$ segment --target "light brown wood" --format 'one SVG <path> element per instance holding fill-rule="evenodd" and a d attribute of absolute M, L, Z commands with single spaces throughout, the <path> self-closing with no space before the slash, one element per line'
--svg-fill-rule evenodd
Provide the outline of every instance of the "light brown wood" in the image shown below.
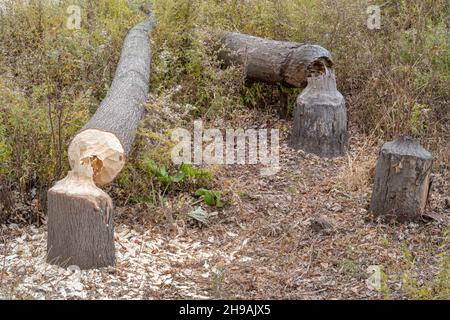
<path fill-rule="evenodd" d="M 72 169 L 75 173 L 84 165 L 88 165 L 92 168 L 93 174 L 92 178 L 96 185 L 101 186 L 106 184 L 112 181 L 122 169 L 125 163 L 125 152 L 118 138 L 112 133 L 94 129 L 84 130 L 74 138 L 69 146 L 68 153 L 69 162 Z"/>
<path fill-rule="evenodd" d="M 47 262 L 65 267 L 75 265 L 82 269 L 96 268 L 114 265 L 115 261 L 113 214 L 113 206 L 111 197 L 96 186 L 93 180 L 93 170 L 88 162 L 84 165 L 78 166 L 77 171 L 70 171 L 64 179 L 58 182 L 48 191 L 48 210 L 50 214 L 48 226 L 48 237 Z"/>

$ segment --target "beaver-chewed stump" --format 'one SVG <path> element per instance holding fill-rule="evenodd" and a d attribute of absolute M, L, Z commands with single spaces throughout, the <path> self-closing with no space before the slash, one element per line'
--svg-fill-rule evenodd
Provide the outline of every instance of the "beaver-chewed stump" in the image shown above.
<path fill-rule="evenodd" d="M 382 148 L 380 154 L 376 167 L 374 184 L 372 197 L 369 209 L 375 215 L 384 217 L 389 220 L 395 219 L 401 222 L 415 220 L 419 218 L 424 211 L 427 203 L 430 192 L 432 163 L 433 160 L 432 155 L 421 146 L 418 141 L 407 136 L 403 136 L 396 140 L 385 143 Z"/>
<path fill-rule="evenodd" d="M 294 114 L 293 127 L 290 144 L 294 148 L 325 157 L 333 157 L 345 155 L 347 140 L 347 113 L 343 96 L 337 90 L 331 54 L 328 50 L 318 45 L 271 40 L 233 32 L 223 32 L 218 34 L 220 43 L 219 58 L 225 66 L 239 66 L 248 82 L 262 82 L 279 86 L 281 92 L 282 87 L 306 88 L 297 99 L 297 104 Z M 280 99 L 280 116 L 285 119 L 288 112 L 288 96 L 282 93 Z"/>
<path fill-rule="evenodd" d="M 327 157 L 331 158 L 345 155 L 348 138 L 347 125 L 347 112 L 344 98 L 340 92 L 336 89 L 336 80 L 333 70 L 325 66 L 325 72 L 308 77 L 308 85 L 298 97 L 294 112 L 293 121 L 293 126 L 290 139 L 290 144 L 292 148 L 304 150 L 306 152 L 315 154 L 321 157 Z"/>
<path fill-rule="evenodd" d="M 71 265 L 75 265 L 82 269 L 89 269 L 115 265 L 115 256 L 112 201 L 108 194 L 98 188 L 112 181 L 122 169 L 134 141 L 138 125 L 144 111 L 144 104 L 148 98 L 151 50 L 148 33 L 154 26 L 150 18 L 133 28 L 126 37 L 123 44 L 120 60 L 110 89 L 94 115 L 70 143 L 68 154 L 71 170 L 63 180 L 57 182 L 48 192 L 48 229 L 47 262 L 65 267 Z"/>

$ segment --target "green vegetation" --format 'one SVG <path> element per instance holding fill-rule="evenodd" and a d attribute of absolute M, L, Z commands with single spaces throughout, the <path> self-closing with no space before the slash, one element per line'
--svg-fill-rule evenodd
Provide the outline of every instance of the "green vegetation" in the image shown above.
<path fill-rule="evenodd" d="M 224 202 L 221 200 L 221 196 L 219 192 L 215 191 L 208 190 L 203 188 L 201 188 L 197 190 L 195 194 L 196 196 L 200 196 L 203 201 L 207 204 L 211 206 L 214 206 L 218 208 L 222 208 L 224 206 Z"/>
<path fill-rule="evenodd" d="M 450 232 L 450 225 L 443 231 L 442 242 L 436 255 L 438 270 L 431 272 L 432 276 L 427 280 L 420 279 L 411 271 L 417 263 L 413 255 L 407 247 L 403 247 L 405 264 L 405 270 L 402 275 L 403 289 L 407 297 L 411 299 L 428 300 L 432 299 L 449 300 L 450 296 L 450 240 L 449 236 Z"/>
<path fill-rule="evenodd" d="M 127 29 L 143 18 L 128 6 L 126 0 L 101 0 L 92 5 L 90 1 L 79 1 L 83 22 L 79 30 L 69 30 L 65 25 L 68 15 L 65 10 L 74 1 L 61 1 L 61 5 L 54 5 L 55 1 L 33 1 L 29 4 L 25 4 L 20 1 L 4 1 L 6 8 L 0 22 L 0 171 L 8 183 L 16 188 L 24 195 L 33 187 L 43 191 L 56 180 L 62 177 L 68 170 L 66 155 L 68 144 L 74 135 L 90 117 L 106 93 L 116 66 L 120 52 L 120 47 Z"/>
<path fill-rule="evenodd" d="M 117 200 L 132 201 L 153 201 L 155 193 L 162 195 L 192 188 L 212 188 L 207 182 L 210 178 L 191 176 L 187 167 L 177 169 L 170 162 L 170 129 L 187 123 L 195 117 L 227 124 L 245 113 L 248 107 L 262 107 L 269 112 L 277 106 L 280 91 L 288 91 L 291 111 L 298 89 L 275 88 L 262 84 L 245 85 L 241 70 L 234 68 L 223 69 L 215 54 L 216 46 L 210 44 L 209 33 L 200 30 L 233 30 L 280 40 L 317 43 L 330 50 L 334 57 L 339 89 L 346 97 L 352 125 L 372 138 L 388 139 L 402 132 L 414 134 L 439 158 L 445 150 L 443 146 L 449 137 L 450 112 L 448 108 L 449 56 L 447 1 L 420 0 L 388 2 L 382 9 L 381 30 L 367 29 L 367 1 L 344 0 L 332 1 L 285 0 L 281 1 L 152 0 L 158 26 L 152 33 L 153 50 L 151 88 L 152 95 L 148 115 L 143 121 L 135 150 L 117 181 L 108 187 Z M 68 171 L 66 151 L 71 139 L 95 110 L 107 91 L 117 63 L 123 38 L 129 28 L 145 17 L 138 7 L 147 1 L 104 0 L 96 1 L 79 0 L 61 1 L 42 0 L 24 4 L 19 1 L 6 1 L 6 10 L 0 21 L 0 173 L 9 189 L 16 189 L 24 197 L 35 187 L 44 202 L 46 189 Z M 69 30 L 66 26 L 68 6 L 75 4 L 81 7 L 81 29 Z M 166 118 L 156 123 L 152 116 L 165 112 Z M 206 202 L 215 197 L 202 195 Z"/>

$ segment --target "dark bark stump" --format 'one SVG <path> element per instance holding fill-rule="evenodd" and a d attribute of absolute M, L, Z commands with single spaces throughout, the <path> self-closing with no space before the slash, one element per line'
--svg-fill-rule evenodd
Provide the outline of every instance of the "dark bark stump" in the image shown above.
<path fill-rule="evenodd" d="M 88 269 L 115 265 L 113 215 L 113 207 L 110 196 L 97 187 L 112 181 L 122 169 L 133 143 L 138 125 L 144 110 L 143 104 L 147 101 L 151 59 L 150 44 L 148 33 L 153 27 L 153 22 L 149 19 L 134 27 L 125 38 L 119 63 L 111 86 L 105 98 L 91 119 L 72 141 L 69 147 L 68 154 L 71 170 L 63 180 L 57 182 L 48 192 L 47 206 L 48 210 L 48 225 L 47 262 L 62 266 L 75 265 L 83 269 Z"/>
<path fill-rule="evenodd" d="M 337 91 L 335 77 L 333 71 L 327 68 L 326 72 L 322 74 L 312 76 L 308 78 L 308 85 L 298 97 L 293 118 L 293 127 L 290 139 L 290 143 L 291 147 L 315 154 L 322 157 L 334 157 L 341 156 L 345 154 L 348 137 L 347 128 L 347 112 L 343 96 Z"/>
<path fill-rule="evenodd" d="M 421 146 L 418 141 L 408 137 L 401 137 L 394 141 L 385 143 L 382 147 L 376 168 L 374 186 L 369 211 L 378 216 L 382 216 L 388 219 L 394 218 L 399 221 L 407 221 L 414 220 L 420 217 L 426 206 L 429 195 L 432 164 L 432 155 Z"/>
<path fill-rule="evenodd" d="M 67 194 L 66 192 L 61 193 L 53 189 L 48 192 L 48 212 L 51 213 L 51 218 L 48 224 L 48 248 L 47 261 L 52 264 L 56 264 L 65 267 L 72 265 L 76 265 L 81 269 L 87 269 L 111 266 L 115 264 L 114 230 L 113 223 L 113 209 L 110 198 L 106 194 L 91 198 L 84 196 Z"/>
<path fill-rule="evenodd" d="M 301 43 L 297 43 L 271 40 L 239 33 L 229 32 L 224 32 L 220 34 L 220 42 L 223 48 L 219 53 L 219 57 L 223 61 L 225 66 L 237 65 L 243 68 L 247 79 L 251 81 L 264 82 L 271 84 L 281 84 L 287 87 L 297 87 L 304 88 L 307 84 L 307 78 L 313 68 L 321 68 L 320 72 L 324 72 L 323 66 L 331 68 L 332 66 L 331 54 L 321 46 Z"/>

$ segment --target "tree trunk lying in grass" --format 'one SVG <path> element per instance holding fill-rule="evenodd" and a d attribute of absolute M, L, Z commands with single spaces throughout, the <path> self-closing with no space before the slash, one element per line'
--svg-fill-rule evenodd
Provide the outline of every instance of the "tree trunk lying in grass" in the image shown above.
<path fill-rule="evenodd" d="M 325 73 L 317 76 L 312 76 L 308 78 L 308 85 L 298 97 L 294 112 L 293 121 L 293 127 L 290 139 L 290 145 L 295 148 L 324 157 L 331 157 L 342 156 L 345 152 L 348 138 L 347 129 L 347 113 L 344 99 L 342 95 L 336 88 L 336 82 L 333 70 L 328 69 Z"/>
<path fill-rule="evenodd" d="M 306 44 L 271 40 L 233 32 L 224 32 L 220 36 L 223 48 L 220 52 L 219 56 L 227 66 L 235 65 L 242 66 L 245 72 L 246 78 L 251 81 L 264 82 L 271 84 L 281 84 L 288 87 L 297 87 L 302 88 L 307 85 L 307 76 L 314 73 L 325 73 L 324 66 L 331 68 L 332 64 L 331 56 L 329 52 L 321 46 Z"/>
<path fill-rule="evenodd" d="M 401 137 L 394 141 L 385 143 L 382 147 L 376 169 L 374 186 L 370 206 L 370 212 L 389 219 L 393 218 L 400 221 L 406 221 L 418 219 L 424 211 L 429 197 L 431 181 L 430 179 L 432 166 L 432 155 L 421 146 L 418 141 L 408 137 Z"/>
<path fill-rule="evenodd" d="M 221 34 L 222 51 L 218 54 L 226 66 L 237 65 L 243 67 L 247 80 L 265 82 L 271 84 L 280 84 L 290 87 L 306 88 L 298 98 L 293 121 L 293 128 L 291 136 L 291 146 L 321 156 L 332 157 L 341 156 L 345 153 L 347 141 L 347 113 L 343 96 L 337 90 L 331 55 L 327 50 L 320 46 L 316 45 L 269 40 L 261 38 L 237 33 L 227 32 Z M 282 118 L 287 108 L 287 101 L 279 101 L 282 105 L 280 114 Z M 287 98 L 282 96 L 282 100 Z"/>
<path fill-rule="evenodd" d="M 120 60 L 110 89 L 94 115 L 81 131 L 76 135 L 69 146 L 68 155 L 71 168 L 66 178 L 58 182 L 48 192 L 48 262 L 62 266 L 76 265 L 82 269 L 87 269 L 115 265 L 113 218 L 113 207 L 110 196 L 97 187 L 112 181 L 123 168 L 125 160 L 131 149 L 148 94 L 151 52 L 148 33 L 153 27 L 151 20 L 146 20 L 133 28 L 126 37 L 123 44 Z"/>

